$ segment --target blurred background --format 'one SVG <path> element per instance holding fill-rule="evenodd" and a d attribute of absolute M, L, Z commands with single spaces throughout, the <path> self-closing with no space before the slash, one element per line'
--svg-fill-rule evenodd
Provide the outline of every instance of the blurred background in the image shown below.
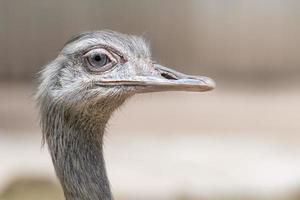
<path fill-rule="evenodd" d="M 35 91 L 37 73 L 43 65 L 55 58 L 65 42 L 73 35 L 83 31 L 91 30 L 110 29 L 124 33 L 140 35 L 146 38 L 151 44 L 154 59 L 165 65 L 190 74 L 206 75 L 216 80 L 218 86 L 213 92 L 203 93 L 169 93 L 138 95 L 131 99 L 111 120 L 105 143 L 105 154 L 108 172 L 116 199 L 125 200 L 131 199 L 148 200 L 158 199 L 199 200 L 263 200 L 300 200 L 300 194 L 300 11 L 300 2 L 296 0 L 229 0 L 225 1 L 209 0 L 151 0 L 109 0 L 28 0 L 24 1 L 8 0 L 0 0 L 0 161 L 0 200 L 8 200 L 63 199 L 62 191 L 55 177 L 54 171 L 46 148 L 41 148 L 41 133 L 33 95 Z"/>

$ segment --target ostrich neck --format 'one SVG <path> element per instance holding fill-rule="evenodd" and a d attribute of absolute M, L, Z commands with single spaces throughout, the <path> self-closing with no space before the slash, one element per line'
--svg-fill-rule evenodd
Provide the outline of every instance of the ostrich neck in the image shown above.
<path fill-rule="evenodd" d="M 44 135 L 49 148 L 56 173 L 63 188 L 65 196 L 67 200 L 111 200 L 112 198 L 108 179 L 106 173 L 105 164 L 103 156 L 103 137 L 105 126 L 111 114 L 111 112 L 91 108 L 87 108 L 82 111 L 74 111 L 67 109 L 58 108 L 51 110 L 57 116 L 48 119 L 46 116 L 44 120 L 48 120 L 44 123 Z M 95 110 L 98 110 L 96 115 Z"/>

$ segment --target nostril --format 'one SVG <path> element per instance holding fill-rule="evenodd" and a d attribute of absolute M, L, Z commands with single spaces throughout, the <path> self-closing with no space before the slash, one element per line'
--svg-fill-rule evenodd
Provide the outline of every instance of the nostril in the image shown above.
<path fill-rule="evenodd" d="M 173 76 L 170 74 L 165 73 L 161 73 L 161 76 L 169 80 L 179 80 L 174 76 Z"/>

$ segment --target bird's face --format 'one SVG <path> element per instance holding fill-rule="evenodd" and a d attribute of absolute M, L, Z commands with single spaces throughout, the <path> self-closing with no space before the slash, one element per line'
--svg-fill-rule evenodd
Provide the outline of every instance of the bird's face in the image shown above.
<path fill-rule="evenodd" d="M 123 99 L 136 93 L 140 93 L 164 91 L 190 91 L 201 92 L 211 90 L 215 87 L 214 81 L 209 78 L 200 76 L 190 76 L 162 66 L 156 63 L 152 60 L 148 46 L 142 38 L 109 31 L 100 31 L 96 32 L 85 33 L 72 38 L 65 46 L 58 57 L 45 68 L 42 79 L 48 84 L 46 87 L 51 90 L 52 94 L 56 97 L 60 99 L 66 98 L 70 101 L 81 101 L 85 100 L 109 98 L 114 99 L 118 98 Z"/>

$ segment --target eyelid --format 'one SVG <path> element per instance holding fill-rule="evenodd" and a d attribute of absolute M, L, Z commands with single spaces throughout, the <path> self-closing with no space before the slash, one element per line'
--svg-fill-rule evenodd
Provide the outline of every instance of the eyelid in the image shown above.
<path fill-rule="evenodd" d="M 90 55 L 95 52 L 106 53 L 110 53 L 108 51 L 102 48 L 94 48 L 96 49 L 91 49 L 87 51 L 83 54 L 83 57 L 86 57 Z"/>

